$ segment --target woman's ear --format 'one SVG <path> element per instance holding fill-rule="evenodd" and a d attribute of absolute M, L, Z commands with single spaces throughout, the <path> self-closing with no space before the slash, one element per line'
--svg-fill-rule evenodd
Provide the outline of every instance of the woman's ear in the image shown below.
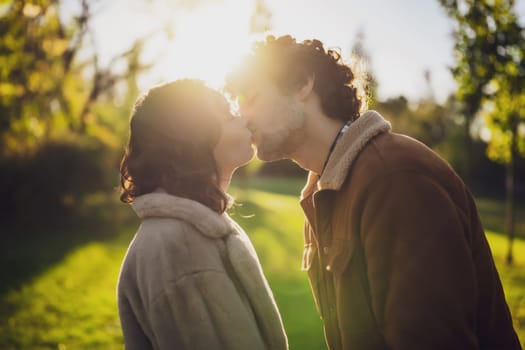
<path fill-rule="evenodd" d="M 307 78 L 307 79 L 305 83 L 300 87 L 297 93 L 298 98 L 301 100 L 305 100 L 312 93 L 314 85 L 315 80 L 315 76 L 313 75 L 312 75 Z"/>

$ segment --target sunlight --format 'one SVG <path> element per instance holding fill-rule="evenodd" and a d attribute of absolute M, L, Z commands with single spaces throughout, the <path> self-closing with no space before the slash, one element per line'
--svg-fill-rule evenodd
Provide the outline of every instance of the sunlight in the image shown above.
<path fill-rule="evenodd" d="M 488 127 L 484 126 L 483 126 L 480 131 L 479 136 L 482 140 L 483 141 L 487 143 L 492 139 L 492 133 L 490 129 Z"/>
<path fill-rule="evenodd" d="M 192 10 L 180 11 L 174 20 L 174 38 L 166 50 L 166 54 L 158 66 L 157 74 L 161 80 L 174 79 L 187 77 L 192 78 L 198 78 L 203 80 L 212 87 L 219 88 L 223 85 L 225 76 L 233 67 L 250 47 L 252 39 L 249 32 L 249 20 L 253 4 L 229 0 L 225 0 L 218 3 L 211 3 Z"/>

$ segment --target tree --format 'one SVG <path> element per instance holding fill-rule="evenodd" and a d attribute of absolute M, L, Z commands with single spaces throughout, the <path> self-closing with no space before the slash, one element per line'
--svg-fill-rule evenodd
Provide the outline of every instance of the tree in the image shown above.
<path fill-rule="evenodd" d="M 366 96 L 368 107 L 373 108 L 377 102 L 377 95 L 378 83 L 371 67 L 372 63 L 371 57 L 365 46 L 365 33 L 361 28 L 357 33 L 351 51 L 351 56 L 357 60 L 356 65 L 357 73 L 361 75 L 363 86 Z"/>
<path fill-rule="evenodd" d="M 404 96 L 401 96 L 377 102 L 377 108 L 386 118 L 392 122 L 393 130 L 410 136 L 415 138 L 434 149 L 447 142 L 447 136 L 450 130 L 456 126 L 453 120 L 453 109 L 454 107 L 450 101 L 443 105 L 441 105 L 430 99 L 423 99 L 411 105 Z"/>
<path fill-rule="evenodd" d="M 525 157 L 525 132 L 521 131 L 525 128 L 525 88 L 522 83 L 525 79 L 525 39 L 519 30 L 515 28 L 513 32 L 516 37 L 516 45 L 508 50 L 514 53 L 514 57 L 498 67 L 498 74 L 493 83 L 494 92 L 493 99 L 489 101 L 485 118 L 491 133 L 491 137 L 489 142 L 488 155 L 490 159 L 505 164 L 506 168 L 506 178 L 505 185 L 506 193 L 505 230 L 509 238 L 509 242 L 506 259 L 508 264 L 513 264 L 513 244 L 515 233 L 515 181 L 516 165 L 519 156 Z"/>
<path fill-rule="evenodd" d="M 19 138 L 23 139 L 26 145 L 36 138 L 49 136 L 53 122 L 53 110 L 58 109 L 65 99 L 60 84 L 71 69 L 73 60 L 76 55 L 85 32 L 87 16 L 80 15 L 76 20 L 77 31 L 75 37 L 60 24 L 57 1 L 45 0 L 35 4 L 24 1 L 12 1 L 7 4 L 7 11 L 0 19 L 0 32 L 5 33 L 0 43 L 0 70 L 1 92 L 0 109 L 2 117 L 0 131 L 6 144 L 2 145 L 3 151 L 21 145 Z"/>
<path fill-rule="evenodd" d="M 161 31 L 164 26 L 173 24 L 157 21 L 159 29 L 153 33 L 137 38 L 129 48 L 115 54 L 109 64 L 101 65 L 92 21 L 109 2 L 93 0 L 5 0 L 0 3 L 0 124 L 0 183 L 4 184 L 2 194 L 4 205 L 0 205 L 0 221 L 10 220 L 13 225 L 42 223 L 47 224 L 54 218 L 61 222 L 67 217 L 80 213 L 81 202 L 94 192 L 113 191 L 116 177 L 116 167 L 123 143 L 123 134 L 127 132 L 127 117 L 116 119 L 115 96 L 126 96 L 126 92 L 133 92 L 130 82 L 150 66 L 141 59 L 143 45 L 150 36 Z M 66 2 L 77 5 L 75 14 L 61 12 L 61 7 Z"/>
<path fill-rule="evenodd" d="M 511 264 L 513 260 L 512 249 L 514 234 L 514 166 L 519 153 L 519 126 L 523 124 L 525 87 L 523 85 L 525 74 L 524 58 L 525 54 L 524 33 L 515 16 L 514 0 L 500 0 L 496 1 L 484 0 L 440 0 L 441 4 L 456 23 L 455 40 L 456 66 L 451 70 L 458 84 L 458 99 L 464 103 L 464 111 L 467 123 L 483 107 L 489 111 L 485 113 L 487 124 L 493 133 L 489 146 L 489 158 L 506 163 L 506 201 L 505 230 L 509 238 L 509 247 L 507 257 L 507 263 Z"/>
<path fill-rule="evenodd" d="M 499 18 L 493 18 L 494 8 L 500 6 L 485 0 L 438 0 L 449 16 L 454 20 L 456 27 L 454 32 L 455 44 L 454 52 L 456 60 L 456 64 L 451 70 L 458 85 L 457 98 L 460 103 L 465 122 L 464 122 L 466 162 L 464 172 L 464 178 L 467 183 L 471 183 L 472 165 L 471 167 L 472 149 L 471 124 L 481 108 L 486 86 L 494 77 L 495 64 L 497 59 L 497 47 L 501 45 L 502 38 L 495 33 L 494 29 L 498 22 Z"/>
<path fill-rule="evenodd" d="M 27 153 L 53 137 L 67 133 L 81 136 L 89 133 L 89 125 L 96 122 L 96 116 L 92 112 L 95 103 L 106 94 L 111 94 L 114 87 L 120 82 L 125 82 L 130 76 L 148 69 L 150 65 L 141 62 L 140 57 L 143 45 L 149 36 L 138 38 L 129 50 L 115 55 L 108 66 L 102 67 L 99 63 L 91 22 L 99 9 L 97 1 L 79 0 L 79 11 L 73 18 L 63 19 L 60 15 L 61 0 L 43 0 L 36 2 L 25 0 L 11 0 L 3 5 L 5 9 L 0 17 L 0 32 L 4 33 L 0 41 L 0 148 L 5 155 L 12 153 Z M 117 65 L 125 67 L 118 71 L 114 69 Z"/>

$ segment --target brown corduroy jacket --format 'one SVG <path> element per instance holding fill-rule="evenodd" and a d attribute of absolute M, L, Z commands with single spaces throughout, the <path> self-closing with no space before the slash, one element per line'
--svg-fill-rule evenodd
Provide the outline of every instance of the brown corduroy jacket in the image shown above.
<path fill-rule="evenodd" d="M 498 274 L 473 199 L 465 185 L 446 162 L 424 145 L 408 137 L 391 133 L 389 124 L 377 112 L 368 111 L 355 121 L 338 142 L 321 178 L 312 173 L 302 194 L 301 203 L 305 213 L 305 249 L 302 269 L 307 270 L 316 303 L 324 324 L 326 339 L 329 349 L 386 349 L 421 350 L 520 349 Z"/>

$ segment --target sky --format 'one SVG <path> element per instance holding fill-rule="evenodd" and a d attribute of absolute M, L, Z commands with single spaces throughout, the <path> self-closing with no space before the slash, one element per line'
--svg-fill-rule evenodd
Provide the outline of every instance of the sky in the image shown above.
<path fill-rule="evenodd" d="M 379 82 L 379 99 L 404 95 L 413 101 L 431 94 L 441 103 L 456 89 L 449 69 L 454 63 L 452 34 L 453 24 L 436 0 L 322 0 L 264 0 L 271 14 L 272 35 L 291 34 L 300 40 L 316 38 L 322 41 L 327 47 L 339 49 L 344 56 L 349 54 L 359 32 L 364 33 L 364 46 L 370 57 L 368 66 Z M 95 44 L 104 64 L 116 54 L 129 48 L 134 38 L 153 32 L 167 25 L 172 33 L 171 37 L 160 32 L 149 40 L 144 50 L 143 60 L 156 63 L 154 68 L 139 80 L 140 87 L 143 91 L 160 82 L 185 77 L 199 78 L 207 81 L 212 87 L 220 88 L 224 76 L 248 49 L 253 41 L 260 38 L 249 34 L 249 20 L 255 5 L 255 0 L 101 0 L 97 16 L 92 24 L 95 34 Z M 525 0 L 516 0 L 516 6 L 521 22 L 525 23 Z M 431 75 L 431 89 L 425 82 L 424 73 L 427 69 Z M 63 12 L 75 10 L 73 4 Z"/>

